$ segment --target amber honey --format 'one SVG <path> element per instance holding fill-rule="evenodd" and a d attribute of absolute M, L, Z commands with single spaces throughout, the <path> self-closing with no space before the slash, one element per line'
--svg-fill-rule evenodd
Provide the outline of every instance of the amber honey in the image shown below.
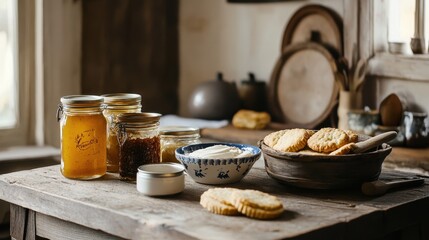
<path fill-rule="evenodd" d="M 103 176 L 106 172 L 106 130 L 107 132 L 106 120 L 102 113 L 101 105 L 102 101 L 94 95 L 89 100 L 83 97 L 76 99 L 70 100 L 71 97 L 79 97 L 77 96 L 69 96 L 61 99 L 63 105 L 61 109 L 63 114 L 61 118 L 61 171 L 64 176 L 68 178 L 79 179 L 91 179 Z"/>
<path fill-rule="evenodd" d="M 106 118 L 107 122 L 107 170 L 109 172 L 117 173 L 119 170 L 119 154 L 118 131 L 118 115 L 124 113 L 137 113 L 141 111 L 141 97 L 139 94 L 127 93 L 115 93 L 111 94 L 106 94 L 101 96 L 104 98 L 104 102 L 106 105 L 106 109 L 102 112 Z"/>

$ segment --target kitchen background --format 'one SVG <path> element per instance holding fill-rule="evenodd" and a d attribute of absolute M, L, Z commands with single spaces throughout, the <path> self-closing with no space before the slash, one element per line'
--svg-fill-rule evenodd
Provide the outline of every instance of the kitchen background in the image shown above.
<path fill-rule="evenodd" d="M 279 54 L 282 36 L 289 19 L 300 7 L 310 4 L 320 4 L 337 12 L 343 19 L 344 56 L 351 60 L 355 47 L 363 58 L 369 59 L 369 72 L 363 91 L 364 104 L 374 108 L 378 107 L 382 99 L 393 91 L 407 101 L 407 106 L 419 111 L 428 111 L 427 98 L 429 74 L 425 67 L 428 60 L 427 55 L 409 56 L 387 54 L 386 1 L 321 0 L 317 1 L 287 1 L 256 3 L 231 3 L 222 0 L 120 1 L 92 0 L 83 1 L 67 0 L 53 0 L 35 1 L 23 0 L 18 3 L 28 13 L 20 16 L 22 22 L 28 22 L 25 28 L 19 30 L 29 35 L 25 38 L 32 51 L 20 60 L 29 62 L 25 71 L 26 81 L 30 93 L 24 102 L 28 104 L 28 117 L 32 122 L 28 124 L 27 137 L 20 141 L 9 140 L 9 144 L 27 145 L 31 144 L 59 146 L 59 134 L 55 114 L 60 97 L 69 94 L 99 94 L 113 92 L 135 92 L 143 95 L 143 111 L 154 111 L 166 114 L 171 113 L 189 117 L 188 104 L 190 94 L 198 84 L 215 78 L 216 72 L 222 71 L 225 79 L 238 83 L 247 77 L 248 72 L 253 72 L 259 80 L 268 82 Z M 35 47 L 31 48 L 31 41 L 35 42 Z M 34 32 L 27 30 L 35 28 Z"/>
<path fill-rule="evenodd" d="M 239 82 L 247 77 L 248 72 L 253 72 L 259 80 L 268 82 L 279 55 L 282 36 L 289 19 L 300 7 L 310 4 L 320 4 L 336 11 L 343 19 L 344 56 L 348 59 L 352 58 L 353 48 L 360 47 L 360 55 L 369 59 L 369 74 L 363 90 L 363 103 L 373 108 L 377 108 L 384 97 L 391 93 L 396 93 L 406 100 L 408 106 L 420 111 L 428 111 L 427 98 L 429 75 L 424 67 L 427 61 L 426 56 L 419 57 L 416 65 L 412 56 L 398 56 L 381 53 L 374 56 L 374 52 L 387 52 L 387 30 L 378 19 L 384 19 L 387 13 L 383 6 L 387 1 L 355 1 L 349 0 L 289 1 L 262 3 L 230 3 L 226 1 L 196 0 L 166 1 L 103 1 L 99 0 L 77 1 L 65 0 L 59 1 L 45 0 L 44 28 L 45 90 L 54 100 L 71 93 L 99 94 L 109 92 L 136 92 L 143 95 L 143 110 L 178 114 L 182 116 L 189 116 L 188 105 L 190 95 L 199 83 L 214 79 L 216 72 L 222 71 L 226 80 Z M 56 128 L 45 134 L 45 142 L 58 146 L 59 140 Z M 45 101 L 45 116 L 55 115 L 57 101 Z M 48 117 L 44 121 L 45 126 L 56 126 L 55 118 Z M 381 26 L 371 25 L 379 21 Z M 50 82 L 54 88 L 46 86 Z"/>
<path fill-rule="evenodd" d="M 361 57 L 369 60 L 369 71 L 363 90 L 363 103 L 377 109 L 382 100 L 391 93 L 396 93 L 405 101 L 410 110 L 429 112 L 429 80 L 428 55 L 388 55 L 386 11 L 387 0 L 304 0 L 257 3 L 230 3 L 226 0 L 46 0 L 19 0 L 18 5 L 19 39 L 20 43 L 19 62 L 20 83 L 21 123 L 19 135 L 1 132 L 0 145 L 4 147 L 11 146 L 49 146 L 60 147 L 59 128 L 56 117 L 57 106 L 61 96 L 73 94 L 100 94 L 116 92 L 133 92 L 141 94 L 143 99 L 143 110 L 189 117 L 188 101 L 191 93 L 200 83 L 214 79 L 218 71 L 223 72 L 225 79 L 238 83 L 248 77 L 248 72 L 253 72 L 258 80 L 269 81 L 279 55 L 283 33 L 292 15 L 304 5 L 319 4 L 334 10 L 343 20 L 344 56 L 350 60 L 353 55 L 353 49 L 357 48 Z M 18 170 L 16 162 L 4 161 L 1 166 L 5 172 Z M 16 159 L 22 159 L 36 155 L 34 148 L 27 151 L 19 150 Z M 27 167 L 36 167 L 34 161 Z M 0 160 L 7 158 L 0 154 Z"/>

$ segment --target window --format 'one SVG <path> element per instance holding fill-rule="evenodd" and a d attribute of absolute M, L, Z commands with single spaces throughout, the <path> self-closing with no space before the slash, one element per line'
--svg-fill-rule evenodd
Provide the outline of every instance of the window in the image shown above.
<path fill-rule="evenodd" d="M 0 87 L 0 129 L 11 128 L 16 127 L 18 118 L 18 93 L 17 89 L 18 85 L 17 64 L 17 7 L 17 1 L 11 0 L 0 0 Z"/>
<path fill-rule="evenodd" d="M 389 0 L 388 3 L 388 42 L 399 42 L 406 43 L 409 48 L 410 38 L 421 36 L 428 40 L 428 33 L 429 25 L 426 18 L 429 5 L 425 6 L 425 0 Z M 408 53 L 412 53 L 409 50 Z M 427 44 L 426 47 L 427 50 Z"/>
<path fill-rule="evenodd" d="M 32 109 L 30 107 L 31 99 L 34 93 L 30 91 L 34 82 L 34 0 L 0 0 L 0 147 L 4 147 L 31 144 L 34 139 L 30 130 L 34 127 L 30 125 L 33 114 Z"/>
<path fill-rule="evenodd" d="M 360 31 L 369 36 L 366 41 L 360 43 L 361 48 L 370 50 L 366 56 L 369 60 L 370 75 L 382 77 L 385 79 L 401 79 L 404 81 L 414 81 L 428 82 L 429 80 L 427 67 L 429 63 L 429 54 L 412 54 L 411 49 L 411 38 L 414 37 L 416 18 L 415 12 L 416 12 L 415 4 L 420 3 L 424 5 L 423 10 L 419 15 L 423 15 L 417 23 L 421 26 L 420 31 L 423 34 L 428 33 L 429 22 L 427 20 L 429 4 L 425 4 L 427 0 L 389 0 L 385 1 L 372 1 L 372 3 L 364 4 L 365 8 L 360 13 L 361 17 L 360 22 L 361 26 L 365 26 Z M 393 54 L 389 53 L 389 42 L 395 42 L 397 41 L 403 43 L 408 54 Z M 426 38 L 424 50 L 427 52 L 429 39 Z M 362 17 L 362 14 L 370 18 Z M 371 1 L 361 1 L 365 3 Z"/>

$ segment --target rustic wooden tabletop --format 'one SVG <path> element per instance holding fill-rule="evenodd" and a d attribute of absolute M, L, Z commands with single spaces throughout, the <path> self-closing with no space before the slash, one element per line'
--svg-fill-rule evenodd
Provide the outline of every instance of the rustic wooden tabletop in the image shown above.
<path fill-rule="evenodd" d="M 223 216 L 210 213 L 199 205 L 200 195 L 206 190 L 215 186 L 198 184 L 186 175 L 186 186 L 184 192 L 173 196 L 163 197 L 149 197 L 137 192 L 135 184 L 119 181 L 117 174 L 108 174 L 98 180 L 86 181 L 79 181 L 67 179 L 62 176 L 58 165 L 1 175 L 0 180 L 0 198 L 12 203 L 12 234 L 18 237 L 31 234 L 49 238 L 72 239 L 83 238 L 85 234 L 91 235 L 91 239 L 98 239 L 94 236 L 99 234 L 103 240 L 113 236 L 130 239 L 289 239 L 371 239 L 398 233 L 407 234 L 417 234 L 427 240 L 429 236 L 429 184 L 427 180 L 422 186 L 390 192 L 380 197 L 366 197 L 357 189 L 321 191 L 301 189 L 282 185 L 269 177 L 263 168 L 263 163 L 260 159 L 245 178 L 240 182 L 227 186 L 245 189 L 255 189 L 279 196 L 286 210 L 279 219 L 265 221 L 252 219 L 242 216 Z M 381 179 L 386 180 L 409 177 L 411 174 L 395 171 L 383 170 Z M 102 231 L 88 232 L 84 229 L 94 229 Z"/>

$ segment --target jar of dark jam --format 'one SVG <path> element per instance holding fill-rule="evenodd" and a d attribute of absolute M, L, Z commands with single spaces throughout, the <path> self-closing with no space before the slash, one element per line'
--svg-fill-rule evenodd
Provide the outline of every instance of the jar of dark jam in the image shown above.
<path fill-rule="evenodd" d="M 118 120 L 119 132 L 118 136 L 119 148 L 119 174 L 121 180 L 130 181 L 135 181 L 139 166 L 146 164 L 156 163 L 160 163 L 160 148 L 159 125 L 160 114 L 156 113 L 123 113 L 118 116 Z"/>

